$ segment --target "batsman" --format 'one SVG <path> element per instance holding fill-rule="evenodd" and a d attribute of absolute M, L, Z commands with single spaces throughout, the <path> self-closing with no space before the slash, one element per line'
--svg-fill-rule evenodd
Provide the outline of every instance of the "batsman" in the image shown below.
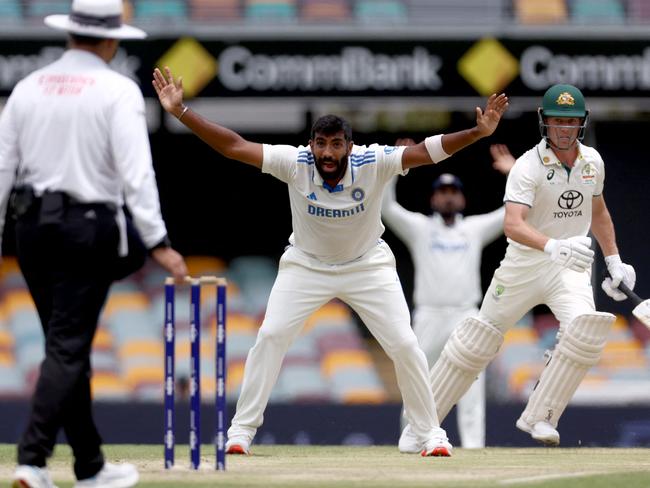
<path fill-rule="evenodd" d="M 541 141 L 517 160 L 509 175 L 506 186 L 504 230 L 509 242 L 505 257 L 495 272 L 478 314 L 458 324 L 429 374 L 440 422 L 497 354 L 505 333 L 528 311 L 538 304 L 547 304 L 560 323 L 556 344 L 540 377 L 516 426 L 537 441 L 552 446 L 559 444 L 558 421 L 588 370 L 599 361 L 611 326 L 615 319 L 614 315 L 596 311 L 591 284 L 591 271 L 594 255 L 591 245 L 590 230 L 602 250 L 610 277 L 602 283 L 603 290 L 615 300 L 626 299 L 616 287 L 622 282 L 630 288 L 634 288 L 636 276 L 633 267 L 622 262 L 617 248 L 614 226 L 603 195 L 605 172 L 603 160 L 596 150 L 582 143 L 589 117 L 582 92 L 574 86 L 559 84 L 547 89 L 538 112 Z"/>

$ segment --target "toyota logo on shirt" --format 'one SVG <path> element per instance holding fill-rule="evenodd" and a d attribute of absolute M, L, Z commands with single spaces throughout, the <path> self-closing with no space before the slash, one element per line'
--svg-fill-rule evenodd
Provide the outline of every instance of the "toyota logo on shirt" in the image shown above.
<path fill-rule="evenodd" d="M 579 192 L 575 190 L 567 190 L 559 197 L 558 202 L 559 207 L 565 210 L 570 210 L 578 208 L 582 203 L 584 199 L 583 195 Z"/>

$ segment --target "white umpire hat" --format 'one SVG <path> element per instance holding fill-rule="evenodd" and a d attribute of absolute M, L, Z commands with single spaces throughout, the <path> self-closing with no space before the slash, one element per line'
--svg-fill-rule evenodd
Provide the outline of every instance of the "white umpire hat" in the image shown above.
<path fill-rule="evenodd" d="M 83 36 L 114 39 L 144 39 L 147 35 L 143 30 L 122 23 L 123 5 L 123 0 L 73 0 L 70 15 L 49 15 L 44 20 L 45 24 L 52 28 Z"/>

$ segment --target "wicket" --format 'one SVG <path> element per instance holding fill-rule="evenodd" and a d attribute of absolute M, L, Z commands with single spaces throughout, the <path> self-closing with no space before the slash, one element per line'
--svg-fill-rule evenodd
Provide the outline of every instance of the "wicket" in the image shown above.
<path fill-rule="evenodd" d="M 227 279 L 211 276 L 203 276 L 198 278 L 186 277 L 186 282 L 190 284 L 190 341 L 191 345 L 190 390 L 190 469 L 200 469 L 200 446 L 201 442 L 200 425 L 201 392 L 200 387 L 201 375 L 200 371 L 201 291 L 201 284 L 216 284 L 216 315 L 217 319 L 216 342 L 216 394 L 215 403 L 216 425 L 215 445 L 216 449 L 216 470 L 225 470 L 226 374 L 226 332 L 225 328 Z M 175 280 L 168 277 L 165 281 L 165 369 L 164 392 L 165 424 L 164 445 L 165 469 L 174 467 L 174 455 L 175 441 L 174 437 L 175 389 Z"/>

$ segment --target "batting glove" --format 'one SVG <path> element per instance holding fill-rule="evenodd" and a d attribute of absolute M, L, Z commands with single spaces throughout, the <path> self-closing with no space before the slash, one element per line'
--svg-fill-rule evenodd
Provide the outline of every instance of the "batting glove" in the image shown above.
<path fill-rule="evenodd" d="M 594 251 L 590 249 L 591 243 L 591 238 L 584 236 L 575 236 L 565 239 L 559 240 L 549 239 L 544 248 L 544 251 L 549 254 L 552 261 L 562 266 L 578 272 L 583 272 L 590 268 L 594 258 Z"/>
<path fill-rule="evenodd" d="M 605 278 L 600 286 L 606 294 L 617 301 L 622 301 L 627 298 L 625 294 L 618 290 L 618 286 L 622 281 L 629 289 L 634 289 L 636 281 L 636 274 L 634 268 L 630 265 L 623 263 L 619 255 L 613 255 L 605 257 L 605 261 L 609 273 L 611 277 Z"/>

